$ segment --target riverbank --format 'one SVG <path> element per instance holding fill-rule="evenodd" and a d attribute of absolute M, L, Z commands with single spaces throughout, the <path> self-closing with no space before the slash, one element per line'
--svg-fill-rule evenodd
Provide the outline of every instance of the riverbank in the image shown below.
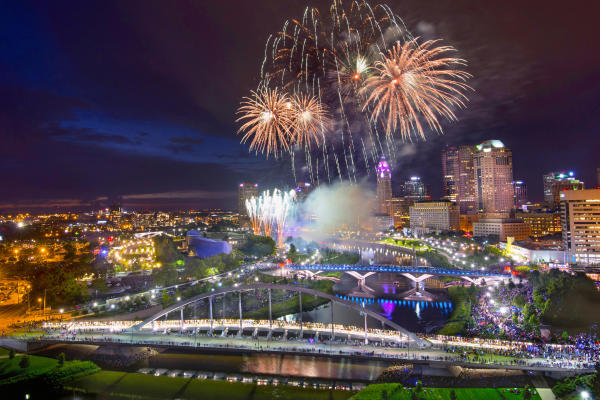
<path fill-rule="evenodd" d="M 351 391 L 325 389 L 303 388 L 285 385 L 264 385 L 256 383 L 248 383 L 206 380 L 195 378 L 157 376 L 139 373 L 108 371 L 102 371 L 91 375 L 73 380 L 64 386 L 70 392 L 88 395 L 96 395 L 101 394 L 103 398 L 114 399 L 132 398 L 141 399 L 191 399 L 204 398 L 214 400 L 234 400 L 293 399 L 304 400 L 347 400 L 357 392 Z"/>
<path fill-rule="evenodd" d="M 421 387 L 405 388 L 401 384 L 393 383 L 377 384 L 370 385 L 355 395 L 351 400 L 410 400 L 415 398 L 427 400 L 449 400 L 453 399 L 468 400 L 522 400 L 527 389 L 517 388 L 501 388 L 497 389 L 485 388 L 437 388 Z M 535 389 L 529 389 L 531 395 L 530 400 L 541 400 L 541 398 Z"/>
<path fill-rule="evenodd" d="M 442 335 L 451 336 L 460 335 L 464 333 L 465 329 L 471 315 L 472 302 L 475 295 L 475 291 L 471 292 L 472 288 L 458 286 L 448 288 L 448 292 L 454 307 L 454 309 L 450 317 L 442 329 L 438 333 Z"/>

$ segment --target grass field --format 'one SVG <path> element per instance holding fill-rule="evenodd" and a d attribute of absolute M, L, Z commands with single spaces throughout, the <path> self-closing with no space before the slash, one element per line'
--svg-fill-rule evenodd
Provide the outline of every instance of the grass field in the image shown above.
<path fill-rule="evenodd" d="M 428 400 L 450 400 L 452 390 L 454 390 L 457 399 L 462 400 L 522 400 L 523 396 L 523 390 L 519 389 L 517 393 L 514 393 L 509 389 L 475 388 L 425 388 L 421 398 Z M 398 384 L 374 384 L 367 387 L 353 397 L 352 400 L 379 400 L 385 398 L 389 400 L 411 400 L 411 391 L 403 388 Z M 540 396 L 536 392 L 532 394 L 532 400 L 540 400 Z M 385 390 L 387 397 L 383 394 Z"/>
<path fill-rule="evenodd" d="M 223 381 L 201 380 L 194 378 L 171 377 L 109 371 L 102 371 L 95 374 L 77 379 L 67 384 L 68 388 L 74 388 L 90 393 L 100 393 L 117 395 L 134 394 L 140 398 L 155 399 L 172 398 L 176 396 L 180 399 L 241 400 L 256 400 L 279 399 L 304 400 L 345 400 L 351 397 L 355 392 L 304 389 L 288 386 L 258 386 L 254 384 L 246 384 L 237 382 L 231 383 Z"/>
<path fill-rule="evenodd" d="M 22 355 L 17 355 L 14 359 L 4 358 L 0 360 L 0 380 L 31 372 L 35 372 L 37 376 L 40 375 L 51 370 L 57 366 L 58 362 L 57 360 L 45 357 L 31 356 L 29 357 L 30 361 L 29 367 L 24 369 L 19 366 L 19 362 L 21 361 Z"/>

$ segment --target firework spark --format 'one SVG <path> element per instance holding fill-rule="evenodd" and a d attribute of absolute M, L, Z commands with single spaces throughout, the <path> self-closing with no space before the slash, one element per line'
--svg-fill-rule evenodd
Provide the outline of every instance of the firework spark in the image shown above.
<path fill-rule="evenodd" d="M 290 190 L 289 192 L 282 192 L 276 191 L 274 194 L 274 205 L 273 210 L 275 219 L 277 223 L 277 243 L 279 247 L 283 247 L 283 242 L 285 231 L 286 226 L 287 218 L 292 208 L 296 194 L 294 190 Z"/>
<path fill-rule="evenodd" d="M 259 207 L 259 198 L 255 197 L 249 198 L 251 199 L 246 199 L 245 204 L 248 216 L 251 222 L 252 228 L 254 235 L 260 235 L 261 229 L 261 216 L 259 212 L 260 208 Z"/>
<path fill-rule="evenodd" d="M 250 139 L 250 150 L 260 151 L 268 156 L 272 154 L 276 157 L 283 150 L 289 151 L 290 130 L 293 125 L 292 104 L 287 94 L 281 91 L 277 88 L 271 89 L 266 88 L 261 90 L 252 92 L 252 97 L 245 97 L 238 111 L 241 115 L 236 122 L 243 122 L 243 125 L 239 128 L 238 133 L 244 132 L 242 139 L 242 144 Z"/>
<path fill-rule="evenodd" d="M 327 112 L 324 104 L 315 97 L 302 94 L 298 94 L 293 97 L 292 105 L 294 122 L 292 133 L 292 138 L 293 144 L 300 146 L 305 145 L 310 150 L 313 141 L 318 147 L 321 143 L 326 132 L 328 131 L 331 124 L 331 120 Z"/>
<path fill-rule="evenodd" d="M 425 139 L 423 127 L 420 121 L 421 116 L 430 128 L 440 133 L 442 129 L 437 116 L 443 116 L 450 120 L 457 119 L 451 107 L 464 108 L 466 98 L 462 92 L 470 87 L 464 82 L 471 75 L 455 67 L 465 65 L 465 60 L 444 55 L 455 50 L 452 46 L 435 46 L 437 41 L 429 41 L 419 44 L 413 39 L 402 44 L 398 43 L 380 60 L 375 63 L 374 72 L 366 81 L 363 89 L 367 96 L 363 111 L 371 104 L 373 108 L 370 118 L 376 120 L 383 116 L 386 135 L 391 136 L 399 126 L 402 139 L 410 138 L 413 131 Z"/>

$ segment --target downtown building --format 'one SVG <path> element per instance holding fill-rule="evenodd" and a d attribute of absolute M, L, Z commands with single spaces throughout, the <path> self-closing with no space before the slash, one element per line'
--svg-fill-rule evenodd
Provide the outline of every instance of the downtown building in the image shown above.
<path fill-rule="evenodd" d="M 435 201 L 434 200 L 417 202 L 412 206 L 410 206 L 410 227 L 413 233 L 420 234 L 424 234 L 432 232 L 453 231 L 458 231 L 460 227 L 459 212 L 458 206 L 453 202 L 448 200 Z"/>
<path fill-rule="evenodd" d="M 574 172 L 571 171 L 567 172 L 563 171 L 561 172 L 551 172 L 543 175 L 544 195 L 544 201 L 554 208 L 558 208 L 560 206 L 561 198 L 561 193 L 568 190 L 584 190 L 584 182 L 580 181 L 575 178 Z"/>
<path fill-rule="evenodd" d="M 586 190 L 570 190 L 560 193 L 560 199 L 563 245 L 567 254 L 569 262 L 584 265 L 600 265 L 600 189 L 590 189 Z"/>
<path fill-rule="evenodd" d="M 391 170 L 386 158 L 382 156 L 377 166 L 377 177 L 376 196 L 375 215 L 383 215 L 392 216 L 392 198 L 391 175 Z"/>
<path fill-rule="evenodd" d="M 500 140 L 488 140 L 476 146 L 473 158 L 475 185 L 477 200 L 477 207 L 478 211 L 485 214 L 508 215 L 513 208 L 514 202 L 513 176 L 512 159 L 512 153 Z"/>
<path fill-rule="evenodd" d="M 241 217 L 248 216 L 245 202 L 253 197 L 258 197 L 258 184 L 244 183 L 239 183 L 238 190 L 238 212 Z"/>
<path fill-rule="evenodd" d="M 527 185 L 522 181 L 512 181 L 513 189 L 513 209 L 521 209 L 524 205 L 528 203 Z"/>
<path fill-rule="evenodd" d="M 461 146 L 457 147 L 446 147 L 442 152 L 443 186 L 443 198 L 457 203 L 461 215 L 474 215 L 477 211 L 477 203 L 475 183 L 475 176 L 473 164 L 473 156 L 476 150 L 476 146 Z"/>

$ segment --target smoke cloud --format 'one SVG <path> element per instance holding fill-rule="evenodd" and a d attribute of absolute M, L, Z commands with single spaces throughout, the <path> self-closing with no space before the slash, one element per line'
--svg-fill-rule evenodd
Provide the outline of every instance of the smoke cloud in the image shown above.
<path fill-rule="evenodd" d="M 348 229 L 356 229 L 368 219 L 372 212 L 373 202 L 375 197 L 373 192 L 366 182 L 366 180 L 356 184 L 351 184 L 347 182 L 342 182 L 329 185 L 323 185 L 312 191 L 300 206 L 298 212 L 296 220 L 296 235 L 308 240 L 320 240 L 334 233 L 341 228 Z"/>

